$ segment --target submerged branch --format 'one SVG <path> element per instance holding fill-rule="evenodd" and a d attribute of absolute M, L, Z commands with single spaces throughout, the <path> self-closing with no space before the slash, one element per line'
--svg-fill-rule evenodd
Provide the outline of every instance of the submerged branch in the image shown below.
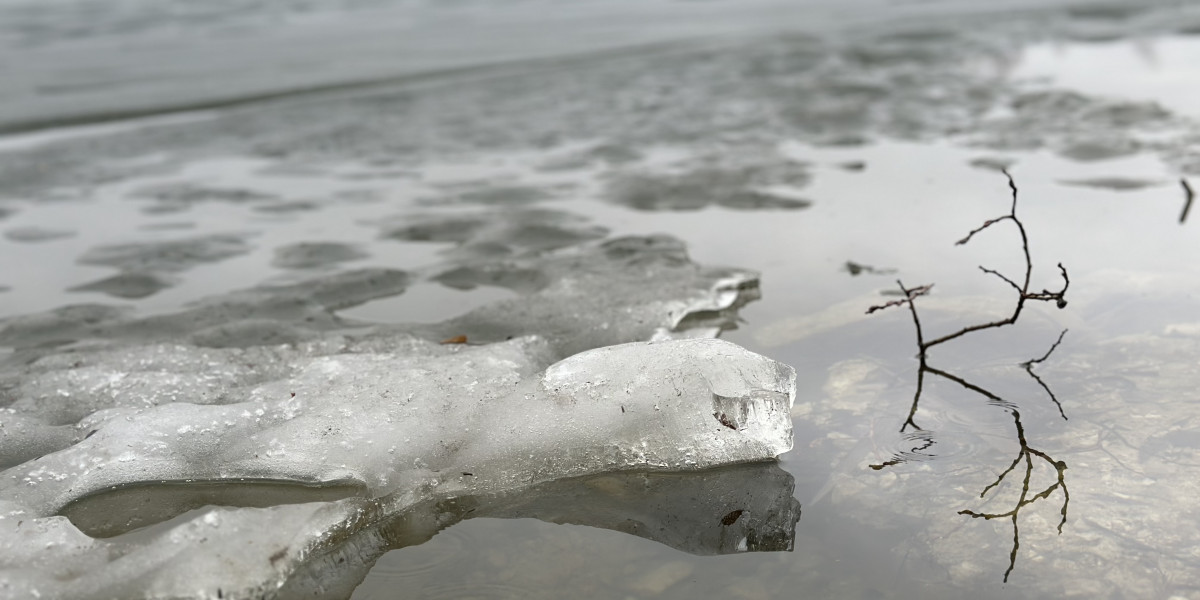
<path fill-rule="evenodd" d="M 932 284 L 910 289 L 897 280 L 902 298 L 869 308 L 868 314 L 887 308 L 907 304 L 913 319 L 918 349 L 917 386 L 907 418 L 900 429 L 902 433 L 911 428 L 923 432 L 923 445 L 913 448 L 910 454 L 933 447 L 935 441 L 931 433 L 919 427 L 915 421 L 924 387 L 926 372 L 938 376 L 986 398 L 990 404 L 1008 412 L 1013 416 L 1019 450 L 1011 464 L 980 492 L 980 499 L 995 491 L 1023 462 L 1024 466 L 1020 495 L 1011 510 L 993 513 L 979 512 L 967 509 L 961 510 L 957 514 L 988 520 L 1003 518 L 1011 521 L 1013 529 L 1013 542 L 1004 579 L 1006 583 L 1014 568 L 1019 547 L 1019 513 L 1026 506 L 1048 498 L 1058 489 L 1064 494 L 1060 513 L 1062 517 L 1057 529 L 1060 534 L 1066 522 L 1069 499 L 1065 478 L 1066 462 L 1053 460 L 1048 454 L 1029 445 L 1017 406 L 993 392 L 946 371 L 931 366 L 928 361 L 929 348 L 977 331 L 1010 325 L 1018 321 L 1027 300 L 1053 301 L 1060 310 L 1068 304 L 1065 296 L 1070 284 L 1068 272 L 1061 262 L 1057 265 L 1063 280 L 1062 288 L 1057 291 L 1043 290 L 1039 292 L 1030 292 L 1033 266 L 1027 233 L 1017 214 L 1018 189 L 1011 175 L 1004 170 L 1012 197 L 1010 214 L 987 220 L 955 244 L 965 245 L 977 234 L 998 223 L 1011 220 L 1018 230 L 1025 262 L 1025 273 L 1020 283 L 998 271 L 980 266 L 981 271 L 1001 279 L 1018 293 L 1012 314 L 1002 319 L 965 326 L 954 332 L 926 341 L 915 299 L 930 292 Z M 1046 361 L 1061 343 L 1065 334 L 1065 329 L 1043 356 L 1019 363 L 1048 395 L 1065 421 L 1066 416 L 1061 403 L 1042 379 L 1034 372 L 1033 367 Z M 1030 485 L 1035 467 L 1044 463 L 1055 470 L 1057 477 L 1054 483 L 1039 491 L 1031 490 Z M 902 455 L 883 463 L 869 465 L 874 471 L 906 462 L 908 458 Z"/>

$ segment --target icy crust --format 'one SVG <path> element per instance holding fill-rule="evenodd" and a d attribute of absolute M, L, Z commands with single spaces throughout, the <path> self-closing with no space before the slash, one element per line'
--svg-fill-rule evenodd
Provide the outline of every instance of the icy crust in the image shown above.
<path fill-rule="evenodd" d="M 791 448 L 790 408 L 794 399 L 794 374 L 791 368 L 723 341 L 708 339 L 637 343 L 598 349 L 572 356 L 538 374 L 538 358 L 546 355 L 546 342 L 533 336 L 504 343 L 447 352 L 433 343 L 412 343 L 413 354 L 371 353 L 294 358 L 292 377 L 250 388 L 245 401 L 215 406 L 179 401 L 146 408 L 122 407 L 98 411 L 82 421 L 83 439 L 55 453 L 8 468 L 0 485 L 0 497 L 21 504 L 25 515 L 43 517 L 55 514 L 73 499 L 116 485 L 163 480 L 283 479 L 302 482 L 359 481 L 376 497 L 419 483 L 465 482 L 466 487 L 501 487 L 613 469 L 653 467 L 677 470 L 772 458 Z M 169 387 L 173 378 L 163 377 L 161 386 Z"/>
<path fill-rule="evenodd" d="M 634 468 L 693 469 L 776 457 L 792 447 L 790 410 L 794 400 L 795 376 L 792 368 L 717 339 L 698 339 L 628 344 L 584 352 L 554 364 L 530 385 L 515 388 L 525 401 L 508 404 L 521 407 L 516 412 L 498 403 L 483 421 L 489 425 L 482 435 L 468 438 L 458 465 L 475 476 L 497 474 L 505 485 L 524 479 L 545 480 L 558 476 Z"/>
<path fill-rule="evenodd" d="M 0 371 L 0 578 L 0 597 L 258 597 L 309 584 L 334 597 L 348 594 L 378 554 L 356 552 L 414 543 L 410 526 L 429 534 L 469 513 L 430 506 L 511 493 L 542 483 L 617 471 L 691 471 L 774 458 L 790 448 L 795 379 L 792 368 L 705 335 L 721 330 L 757 292 L 757 276 L 751 272 L 700 267 L 689 261 L 679 241 L 660 237 L 619 239 L 528 259 L 555 282 L 518 300 L 499 302 L 437 325 L 350 328 L 332 312 L 380 292 L 379 286 L 336 286 L 366 278 L 343 273 L 292 288 L 304 313 L 326 315 L 308 322 L 303 340 L 278 345 L 255 345 L 264 320 L 298 327 L 294 311 L 276 315 L 286 288 L 261 288 L 207 300 L 177 315 L 136 319 L 121 311 L 70 308 L 5 322 L 0 338 L 16 348 Z M 799 511 L 787 506 L 771 512 L 771 548 L 789 539 L 786 522 Z M 223 344 L 209 348 L 197 335 L 225 317 Z M 452 334 L 466 335 L 469 344 L 439 344 Z M 124 338 L 115 342 L 89 341 L 96 336 Z M 765 523 L 758 513 L 746 523 Z"/>
<path fill-rule="evenodd" d="M 70 447 L 5 470 L 0 486 L 0 526 L 7 530 L 0 545 L 0 565 L 10 592 L 73 596 L 106 581 L 113 585 L 102 592 L 143 596 L 191 596 L 201 590 L 183 587 L 201 582 L 224 585 L 229 594 L 283 583 L 310 547 L 371 510 L 377 519 L 433 493 L 455 495 L 507 490 L 566 477 L 629 469 L 685 470 L 774 458 L 792 447 L 790 413 L 795 386 L 793 369 L 720 340 L 704 339 L 633 343 L 581 353 L 536 372 L 547 343 L 535 336 L 493 345 L 445 350 L 428 343 L 413 344 L 414 354 L 344 354 L 297 358 L 293 376 L 253 387 L 245 401 L 218 406 L 176 402 L 145 408 L 110 408 L 84 419 L 90 434 Z M 164 561 L 120 560 L 127 551 L 141 556 L 138 545 L 115 545 L 89 538 L 58 513 L 74 500 L 121 485 L 153 481 L 220 480 L 236 482 L 240 478 L 319 482 L 361 481 L 371 498 L 212 512 L 185 521 L 150 541 Z"/>

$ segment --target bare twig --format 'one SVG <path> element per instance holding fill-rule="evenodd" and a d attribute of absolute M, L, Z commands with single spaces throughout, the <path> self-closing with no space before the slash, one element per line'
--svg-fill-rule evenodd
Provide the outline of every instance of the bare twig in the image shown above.
<path fill-rule="evenodd" d="M 1069 287 L 1070 282 L 1068 274 L 1064 266 L 1059 262 L 1058 267 L 1061 273 L 1064 283 L 1063 288 L 1057 292 L 1053 292 L 1044 289 L 1039 293 L 1025 293 L 1026 299 L 1049 301 L 1053 300 L 1056 304 L 1057 308 L 1061 309 L 1067 307 L 1067 301 L 1064 296 Z"/>
<path fill-rule="evenodd" d="M 1064 329 L 1060 334 L 1054 343 L 1042 357 L 1021 363 L 1021 365 L 1034 380 L 1040 385 L 1057 407 L 1063 419 L 1068 420 L 1064 410 L 1060 402 L 1048 386 L 1033 370 L 1033 366 L 1045 361 L 1061 343 L 1068 330 Z"/>
<path fill-rule="evenodd" d="M 921 396 L 923 389 L 924 377 L 926 370 L 925 368 L 918 368 L 918 376 L 916 389 L 909 413 L 905 422 L 900 429 L 901 433 L 905 432 L 907 428 L 911 426 L 914 430 L 923 430 L 915 423 L 915 416 L 918 409 Z"/>
<path fill-rule="evenodd" d="M 927 347 L 925 343 L 922 329 L 917 312 L 915 304 L 915 298 L 928 292 L 931 288 L 932 284 L 912 289 L 906 289 L 901 280 L 897 280 L 897 284 L 902 292 L 908 300 L 908 304 L 916 330 L 918 346 L 921 350 L 919 355 L 922 367 L 924 366 L 926 357 L 925 348 Z"/>
<path fill-rule="evenodd" d="M 985 273 L 994 275 L 1002 280 L 1007 283 L 1019 293 L 1023 292 L 1022 291 L 1021 287 L 1011 280 L 1002 274 L 997 271 L 980 266 L 979 269 Z"/>
<path fill-rule="evenodd" d="M 988 399 L 990 405 L 1002 407 L 1013 417 L 1019 448 L 1018 454 L 1006 469 L 999 474 L 995 481 L 983 488 L 978 497 L 985 498 L 989 492 L 997 488 L 1023 461 L 1025 468 L 1021 492 L 1013 509 L 1004 512 L 994 513 L 979 512 L 966 509 L 960 510 L 958 514 L 989 520 L 1006 517 L 1011 520 L 1014 534 L 1009 566 L 1004 575 L 1006 582 L 1014 567 L 1019 545 L 1019 528 L 1018 517 L 1021 510 L 1039 500 L 1045 500 L 1057 490 L 1063 491 L 1063 503 L 1060 509 L 1061 519 L 1056 529 L 1060 535 L 1066 522 L 1070 498 L 1065 479 L 1066 462 L 1054 459 L 1046 453 L 1030 446 L 1027 440 L 1020 414 L 1016 406 L 987 389 L 969 382 L 958 376 L 925 364 L 919 371 L 919 382 L 926 371 L 959 385 Z M 1057 475 L 1057 482 L 1031 495 L 1030 483 L 1035 466 L 1033 457 L 1039 458 L 1054 469 Z M 877 465 L 868 465 L 875 470 L 879 470 L 909 461 L 907 457 L 899 456 L 894 459 Z M 929 435 L 923 445 L 913 448 L 910 454 L 932 447 L 936 441 Z M 905 427 L 913 420 L 920 397 L 920 383 L 917 396 Z M 1058 341 L 1041 359 L 1022 364 L 1029 365 L 1045 360 L 1058 345 Z"/>
<path fill-rule="evenodd" d="M 1020 364 L 1026 368 L 1030 368 L 1034 365 L 1045 361 L 1061 343 L 1068 330 L 1064 329 L 1060 334 L 1056 340 L 1042 357 L 1036 359 L 1032 359 Z"/>
<path fill-rule="evenodd" d="M 897 280 L 902 298 L 869 308 L 868 313 L 894 306 L 908 305 L 913 321 L 919 350 L 916 389 L 908 415 L 900 430 L 904 432 L 910 428 L 920 432 L 922 443 L 906 454 L 913 455 L 934 446 L 935 440 L 932 433 L 919 427 L 915 421 L 927 372 L 953 382 L 986 398 L 989 404 L 1009 412 L 1014 420 L 1019 448 L 1017 456 L 995 481 L 984 488 L 980 494 L 981 499 L 995 489 L 1024 462 L 1025 470 L 1020 495 L 1013 509 L 1004 512 L 990 513 L 962 510 L 958 513 L 987 520 L 1002 518 L 1011 520 L 1013 528 L 1013 543 L 1003 581 L 1008 580 L 1014 568 L 1019 547 L 1019 512 L 1026 506 L 1047 498 L 1058 489 L 1063 492 L 1062 518 L 1058 526 L 1059 534 L 1066 522 L 1069 497 L 1065 479 L 1066 462 L 1053 460 L 1049 455 L 1029 446 L 1017 406 L 994 393 L 953 374 L 931 366 L 928 361 L 928 351 L 932 347 L 983 329 L 1002 327 L 1016 322 L 1028 300 L 1053 301 L 1059 309 L 1068 305 L 1065 296 L 1070 284 L 1069 275 L 1061 262 L 1057 265 L 1063 279 L 1062 290 L 1030 292 L 1033 267 L 1027 233 L 1017 214 L 1018 189 L 1008 170 L 1002 170 L 1008 180 L 1012 201 L 1009 214 L 989 220 L 958 241 L 956 245 L 966 244 L 977 234 L 997 223 L 1011 221 L 1019 231 L 1026 269 L 1020 283 L 993 269 L 979 267 L 982 272 L 998 277 L 1017 292 L 1017 300 L 1012 313 L 1006 318 L 964 327 L 952 333 L 926 341 L 916 304 L 916 298 L 928 293 L 933 284 L 910 289 Z M 1066 417 L 1061 404 L 1050 389 L 1033 370 L 1034 366 L 1047 360 L 1061 343 L 1065 334 L 1065 329 L 1043 356 L 1020 364 L 1036 380 L 1057 407 L 1065 421 Z M 1041 491 L 1031 492 L 1030 483 L 1035 465 L 1035 456 L 1056 470 L 1057 481 Z M 901 454 L 886 462 L 869 465 L 875 471 L 909 461 L 911 457 Z"/>
<path fill-rule="evenodd" d="M 976 234 L 981 232 L 992 225 L 1007 220 L 1011 220 L 1015 217 L 1011 215 L 1006 215 L 1004 216 L 987 220 L 979 227 L 971 231 L 963 238 L 955 242 L 955 246 L 967 244 Z"/>
<path fill-rule="evenodd" d="M 1010 173 L 1005 169 L 1001 172 L 1006 176 L 1012 199 L 1010 214 L 988 220 L 955 244 L 963 245 L 971 240 L 973 236 L 994 224 L 1005 221 L 1012 221 L 1017 228 L 1021 238 L 1026 267 L 1022 283 L 1019 285 L 1009 278 L 994 270 L 980 267 L 983 272 L 995 275 L 1013 287 L 1019 295 L 1012 314 L 1006 318 L 980 324 L 964 327 L 957 331 L 934 339 L 922 345 L 919 349 L 923 354 L 931 347 L 957 338 L 975 331 L 1006 326 L 1015 323 L 1022 311 L 1027 300 L 1054 301 L 1060 309 L 1066 306 L 1065 294 L 1069 285 L 1069 278 L 1065 267 L 1058 265 L 1064 281 L 1063 290 L 1056 292 L 1045 290 L 1039 293 L 1033 293 L 1029 291 L 1033 268 L 1027 233 L 1016 212 L 1019 191 Z"/>
<path fill-rule="evenodd" d="M 1191 187 L 1186 179 L 1181 178 L 1180 181 L 1182 187 L 1185 193 L 1185 202 L 1182 213 L 1180 217 L 1180 225 L 1185 222 L 1192 204 L 1195 195 Z"/>
<path fill-rule="evenodd" d="M 1044 452 L 1030 447 L 1026 439 L 1019 412 L 1012 410 L 1020 447 L 1018 455 L 1006 470 L 1001 473 L 996 480 L 981 492 L 980 498 L 984 498 L 989 491 L 995 488 L 1023 461 L 1025 468 L 1021 491 L 1016 504 L 1012 510 L 998 513 L 990 513 L 978 512 L 966 509 L 960 510 L 958 514 L 989 520 L 1000 518 L 1009 518 L 1013 526 L 1013 545 L 1010 554 L 1010 563 L 1004 575 L 1005 583 L 1013 570 L 1019 546 L 1019 532 L 1018 515 L 1023 508 L 1040 500 L 1046 499 L 1057 490 L 1061 489 L 1064 498 L 1060 510 L 1061 519 L 1056 529 L 1060 535 L 1066 522 L 1070 497 L 1065 478 L 1066 462 L 1056 461 Z M 1033 456 L 1041 459 L 1055 470 L 1057 475 L 1055 483 L 1040 491 L 1031 495 L 1030 484 L 1034 467 Z"/>
<path fill-rule="evenodd" d="M 1015 220 L 1020 228 L 1020 224 L 1016 217 L 1016 210 L 1018 195 L 1018 190 L 1013 179 L 1005 166 L 999 170 L 1006 176 L 1011 193 L 1012 202 L 1009 214 L 986 221 L 984 224 L 968 233 L 965 237 L 957 241 L 955 245 L 966 245 L 974 235 L 994 224 L 1006 220 Z M 1024 240 L 1024 231 L 1022 227 L 1022 236 Z"/>
<path fill-rule="evenodd" d="M 898 280 L 901 288 L 903 298 L 889 301 L 881 305 L 870 306 L 865 314 L 871 314 L 877 311 L 896 306 L 900 306 L 911 302 L 912 298 L 928 294 L 931 290 L 934 284 L 929 284 L 917 287 L 910 290 L 905 288 Z"/>

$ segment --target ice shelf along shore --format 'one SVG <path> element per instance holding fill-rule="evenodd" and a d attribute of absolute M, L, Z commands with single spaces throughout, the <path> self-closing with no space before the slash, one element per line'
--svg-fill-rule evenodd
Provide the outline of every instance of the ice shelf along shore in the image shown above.
<path fill-rule="evenodd" d="M 548 520 L 617 528 L 621 509 L 650 513 L 640 523 L 673 523 L 638 534 L 695 553 L 789 549 L 800 509 L 792 498 L 792 478 L 773 464 L 711 469 L 773 459 L 792 447 L 793 368 L 713 338 L 757 292 L 756 273 L 696 266 L 671 237 L 622 238 L 540 255 L 508 268 L 539 271 L 552 284 L 435 325 L 353 326 L 333 311 L 403 289 L 404 274 L 348 272 L 292 287 L 258 288 L 204 301 L 172 319 L 141 318 L 99 306 L 79 306 L 0 322 L 0 344 L 15 349 L 0 370 L 0 468 L 0 597 L 345 597 L 383 551 L 420 542 L 464 517 L 540 515 Z M 592 497 L 606 511 L 588 511 L 547 501 L 595 476 L 610 476 L 647 496 Z M 662 499 L 701 490 L 705 499 L 688 509 L 671 509 Z M 262 344 L 263 333 L 286 330 L 287 343 Z M 456 333 L 472 343 L 438 343 Z"/>

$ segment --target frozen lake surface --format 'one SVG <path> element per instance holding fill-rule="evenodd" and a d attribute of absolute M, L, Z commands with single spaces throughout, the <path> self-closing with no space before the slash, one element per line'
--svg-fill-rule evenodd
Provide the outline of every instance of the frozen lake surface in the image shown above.
<path fill-rule="evenodd" d="M 243 597 L 267 591 L 282 597 L 579 598 L 1200 598 L 1200 483 L 1200 272 L 1196 214 L 1181 223 L 1186 186 L 1200 187 L 1200 4 L 1173 2 L 579 2 L 231 1 L 209 3 L 72 0 L 0 3 L 0 300 L 0 595 Z M 904 307 L 866 314 L 905 286 L 935 285 L 918 303 L 927 338 L 1011 314 L 1015 291 L 980 265 L 1019 280 L 1025 265 L 1016 228 L 1001 221 L 960 247 L 953 243 L 1011 207 L 1003 166 L 1015 177 L 1037 291 L 1061 288 L 1060 262 L 1071 276 L 1066 308 L 1031 301 L 1014 326 L 972 334 L 930 350 L 931 372 L 919 373 L 912 319 Z M 779 455 L 786 429 L 795 443 L 778 461 L 688 470 Z"/>

